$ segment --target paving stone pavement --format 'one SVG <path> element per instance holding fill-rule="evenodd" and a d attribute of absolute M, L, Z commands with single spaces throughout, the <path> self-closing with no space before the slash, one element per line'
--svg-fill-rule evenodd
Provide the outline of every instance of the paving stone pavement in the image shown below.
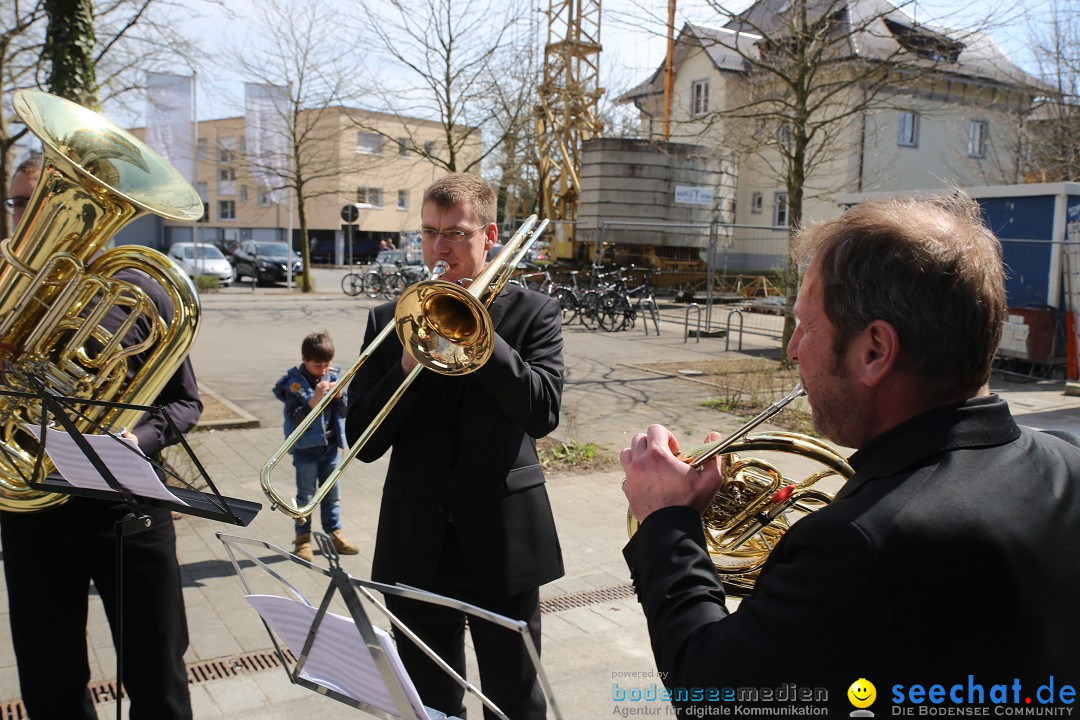
<path fill-rule="evenodd" d="M 299 341 L 310 330 L 328 328 L 337 344 L 337 362 L 346 366 L 358 354 L 368 311 L 376 301 L 344 296 L 338 289 L 343 270 L 315 270 L 316 293 L 301 295 L 281 287 L 252 289 L 247 283 L 204 296 L 203 328 L 191 354 L 203 390 L 237 408 L 241 429 L 203 428 L 188 437 L 193 448 L 222 494 L 269 504 L 259 487 L 259 469 L 281 443 L 280 405 L 269 392 L 274 380 L 299 359 Z M 615 465 L 603 472 L 552 475 L 548 483 L 566 563 L 566 576 L 540 590 L 546 608 L 543 620 L 543 662 L 564 718 L 604 718 L 613 714 L 612 683 L 629 677 L 645 688 L 654 670 L 644 620 L 627 586 L 630 577 L 620 554 L 625 540 L 625 503 L 618 485 L 622 475 Z M 252 657 L 262 663 L 271 647 L 267 633 L 246 601 L 225 549 L 215 532 L 265 540 L 288 550 L 293 530 L 289 519 L 265 506 L 249 527 L 239 528 L 189 516 L 177 521 L 178 545 L 190 630 L 189 667 L 208 677 L 191 685 L 196 718 L 297 718 L 310 713 L 326 720 L 361 715 L 358 711 L 290 683 L 282 669 L 248 670 Z M 649 363 L 702 359 L 725 353 L 725 338 L 684 339 L 681 327 L 665 323 L 659 336 L 636 330 L 617 333 L 588 332 L 575 325 L 565 331 L 567 372 L 563 413 L 557 439 L 597 443 L 610 458 L 649 423 L 660 421 L 694 443 L 712 429 L 727 433 L 742 423 L 731 417 L 700 406 L 709 391 L 689 378 L 656 373 L 642 367 Z M 368 577 L 386 458 L 367 465 L 353 464 L 342 479 L 342 516 L 346 535 L 361 547 L 360 555 L 342 557 L 343 567 L 355 577 Z M 1066 396 L 1060 383 L 1038 383 L 995 375 L 992 388 L 1005 394 L 1024 424 L 1080 431 L 1080 398 Z M 88 630 L 94 685 L 115 679 L 115 658 L 103 609 L 93 595 Z M 0 577 L 0 719 L 20 696 L 10 645 L 5 586 Z M 271 564 L 310 597 L 319 598 L 326 581 L 287 562 Z M 746 353 L 776 352 L 775 339 L 745 335 L 743 348 Z M 290 489 L 294 480 L 287 458 L 275 474 L 275 487 Z M 116 703 L 106 700 L 97 704 L 100 718 L 116 718 Z M 666 714 L 662 703 L 645 703 Z"/>

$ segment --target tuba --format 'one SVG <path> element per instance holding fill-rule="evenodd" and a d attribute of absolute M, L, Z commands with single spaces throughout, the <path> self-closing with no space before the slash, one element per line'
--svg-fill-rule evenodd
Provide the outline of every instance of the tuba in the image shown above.
<path fill-rule="evenodd" d="M 827 444 L 815 438 L 792 432 L 775 432 L 756 435 L 746 435 L 754 428 L 775 415 L 792 401 L 806 393 L 797 385 L 788 395 L 770 406 L 726 438 L 690 449 L 679 457 L 699 470 L 712 456 L 721 455 L 720 468 L 724 480 L 721 488 L 702 515 L 702 519 L 707 551 L 723 583 L 735 594 L 746 594 L 752 589 L 758 573 L 773 548 L 798 516 L 819 509 L 832 501 L 832 495 L 814 487 L 822 479 L 832 476 L 848 480 L 855 473 L 844 457 Z M 774 465 L 750 454 L 775 452 L 799 455 L 820 465 L 821 469 L 796 482 L 784 476 Z M 628 533 L 632 538 L 639 525 L 629 510 L 627 516 Z"/>
<path fill-rule="evenodd" d="M 0 374 L 5 394 L 0 394 L 0 511 L 30 512 L 60 505 L 68 496 L 34 490 L 29 484 L 40 452 L 38 440 L 24 425 L 41 423 L 42 405 L 33 395 L 37 380 L 51 393 L 71 398 L 139 405 L 150 404 L 185 358 L 196 335 L 199 319 L 198 297 L 190 279 L 165 255 L 144 246 L 128 245 L 101 252 L 115 233 L 134 219 L 148 213 L 179 221 L 194 221 L 203 215 L 202 201 L 190 184 L 166 161 L 133 136 L 91 111 L 49 93 L 25 90 L 15 93 L 12 105 L 24 123 L 43 143 L 41 177 L 11 238 L 0 242 Z M 101 405 L 77 405 L 75 422 L 80 431 L 114 431 L 135 425 L 142 411 Z M 166 323 L 145 291 L 114 276 L 124 269 L 138 269 L 163 286 L 175 309 L 174 320 Z M 127 319 L 112 333 L 98 323 L 113 308 L 122 308 Z M 140 318 L 148 321 L 152 331 L 141 342 L 132 343 L 126 336 Z M 129 363 L 136 354 L 144 359 L 137 372 L 129 373 Z M 55 470 L 46 456 L 42 458 L 44 474 Z"/>

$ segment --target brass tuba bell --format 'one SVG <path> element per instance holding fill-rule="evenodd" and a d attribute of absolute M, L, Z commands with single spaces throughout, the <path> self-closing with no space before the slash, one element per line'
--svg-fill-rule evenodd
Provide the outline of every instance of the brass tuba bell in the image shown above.
<path fill-rule="evenodd" d="M 199 299 L 189 277 L 164 255 L 144 246 L 130 245 L 100 252 L 121 227 L 148 212 L 179 221 L 194 221 L 203 215 L 202 201 L 188 182 L 167 162 L 138 139 L 88 109 L 48 93 L 26 90 L 15 93 L 12 105 L 26 126 L 43 142 L 41 177 L 11 238 L 0 243 L 0 369 L 5 390 L 34 392 L 27 376 L 37 377 L 51 390 L 63 396 L 139 405 L 150 404 L 185 358 L 196 335 L 199 319 Z M 5 394 L 0 397 L 0 510 L 24 512 L 60 505 L 68 496 L 36 491 L 28 485 L 39 450 L 38 441 L 23 425 L 40 423 L 41 407 L 37 401 Z M 97 424 L 109 430 L 135 426 L 141 411 L 88 405 L 78 408 L 83 416 L 75 419 L 80 431 L 92 432 Z M 176 309 L 173 321 L 166 323 L 147 294 L 133 284 L 112 277 L 122 269 L 139 269 L 163 286 Z M 138 317 L 148 318 L 154 331 L 137 345 L 126 341 L 125 335 Z M 102 328 L 98 322 L 114 307 L 121 307 L 129 319 L 113 333 Z M 133 377 L 128 377 L 129 359 L 143 353 L 144 363 Z M 54 470 L 45 457 L 43 473 Z"/>

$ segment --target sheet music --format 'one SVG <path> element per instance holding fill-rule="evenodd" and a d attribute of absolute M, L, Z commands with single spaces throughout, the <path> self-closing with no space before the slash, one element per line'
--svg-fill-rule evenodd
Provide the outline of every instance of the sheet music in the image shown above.
<path fill-rule="evenodd" d="M 301 674 L 305 678 L 396 716 L 399 712 L 353 619 L 327 612 L 321 623 Z M 317 613 L 317 608 L 288 598 L 270 595 L 247 595 L 246 598 L 295 656 L 299 657 Z M 404 689 L 406 697 L 418 718 L 427 718 L 428 714 L 411 679 L 406 672 L 390 635 L 382 629 L 372 626 L 380 646 Z"/>
<path fill-rule="evenodd" d="M 150 463 L 140 451 L 132 452 L 127 448 L 137 446 L 133 440 L 106 435 L 85 434 L 84 437 L 119 483 L 139 497 L 150 498 L 187 505 L 161 482 Z M 92 464 L 69 434 L 60 429 L 46 428 L 46 452 L 60 474 L 73 486 L 115 492 Z M 40 425 L 26 424 L 28 430 L 39 438 Z"/>

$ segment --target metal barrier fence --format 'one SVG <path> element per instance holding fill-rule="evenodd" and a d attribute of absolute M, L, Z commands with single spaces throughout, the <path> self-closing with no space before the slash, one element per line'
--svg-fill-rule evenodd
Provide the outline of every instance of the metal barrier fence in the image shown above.
<path fill-rule="evenodd" d="M 684 327 L 688 320 L 685 303 L 699 304 L 701 331 L 709 333 L 730 332 L 730 310 L 739 309 L 742 315 L 736 323 L 738 332 L 778 337 L 782 334 L 785 290 L 783 280 L 789 253 L 789 233 L 786 227 L 751 226 L 716 223 L 661 223 L 641 221 L 603 221 L 598 229 L 582 235 L 594 261 L 599 261 L 602 273 L 621 267 L 627 268 L 627 282 L 630 287 L 639 286 L 642 271 L 652 270 L 651 285 L 659 305 L 662 322 Z M 570 271 L 577 270 L 579 283 L 587 283 L 592 271 L 588 263 L 560 263 L 551 267 L 552 277 L 561 284 L 571 284 Z M 696 332 L 699 320 L 696 315 L 693 319 Z"/>

